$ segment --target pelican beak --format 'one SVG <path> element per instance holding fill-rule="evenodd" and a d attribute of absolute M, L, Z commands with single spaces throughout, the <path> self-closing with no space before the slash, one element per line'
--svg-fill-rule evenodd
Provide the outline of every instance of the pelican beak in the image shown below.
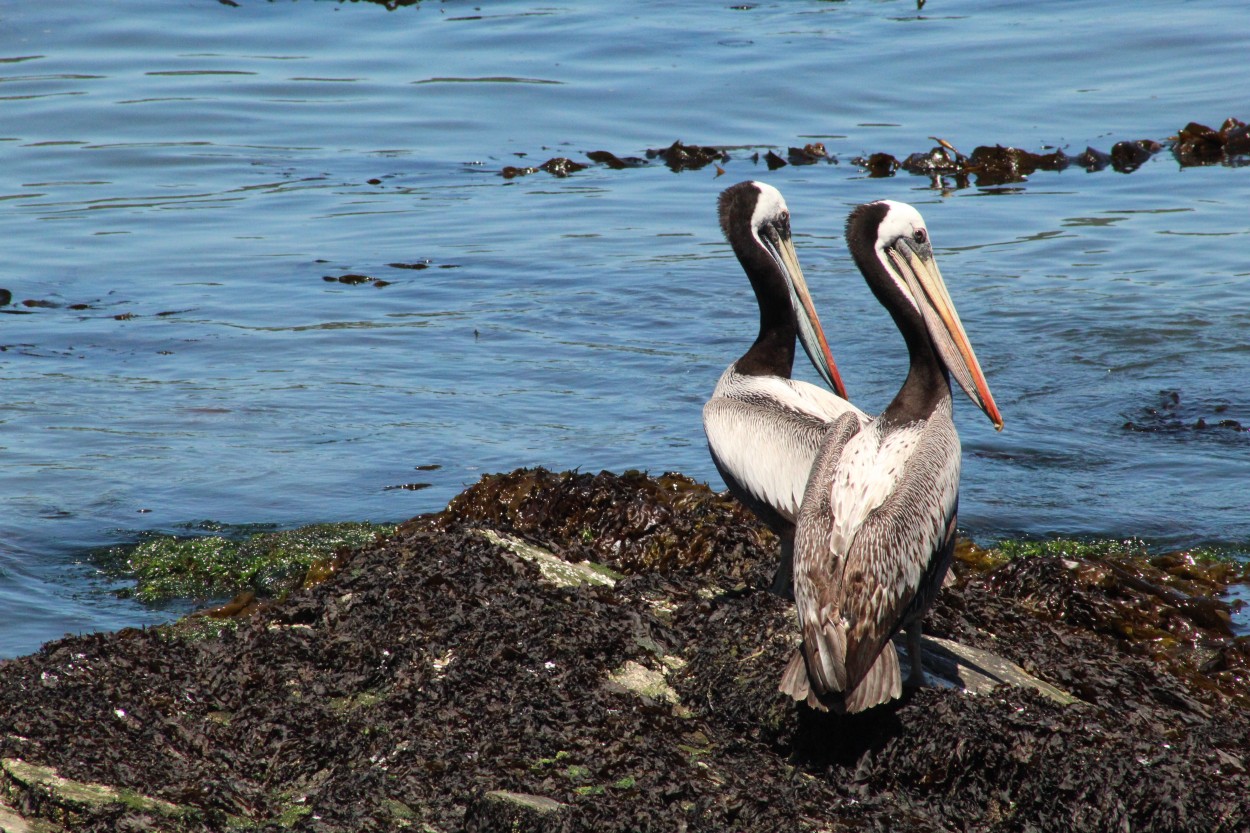
<path fill-rule="evenodd" d="M 927 329 L 941 359 L 969 398 L 989 417 L 997 430 L 1002 430 L 1003 422 L 973 350 L 947 290 L 929 245 L 918 250 L 904 237 L 895 245 L 888 248 L 890 258 L 910 289 L 917 306 L 922 313 Z"/>
<path fill-rule="evenodd" d="M 833 358 L 809 292 L 791 240 L 787 235 L 771 242 L 770 248 L 775 259 L 781 267 L 786 276 L 798 329 L 799 340 L 817 372 L 839 397 L 850 401 Z"/>

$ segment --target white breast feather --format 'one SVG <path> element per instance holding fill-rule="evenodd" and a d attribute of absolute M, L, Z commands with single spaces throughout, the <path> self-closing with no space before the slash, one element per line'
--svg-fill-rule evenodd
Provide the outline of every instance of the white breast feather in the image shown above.
<path fill-rule="evenodd" d="M 879 426 L 874 424 L 850 439 L 844 449 L 830 485 L 830 500 L 833 522 L 830 537 L 831 551 L 844 555 L 848 553 L 857 533 L 870 513 L 885 502 L 893 492 L 921 436 L 921 424 L 894 431 L 883 439 Z"/>

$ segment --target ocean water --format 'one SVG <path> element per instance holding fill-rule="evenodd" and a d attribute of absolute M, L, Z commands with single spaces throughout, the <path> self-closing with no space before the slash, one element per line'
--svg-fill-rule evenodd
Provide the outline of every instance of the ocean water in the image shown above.
<path fill-rule="evenodd" d="M 845 0 L 730 4 L 423 2 L 390 10 L 373 2 L 10 3 L 0 14 L 0 286 L 13 297 L 0 310 L 0 633 L 0 657 L 25 653 L 62 634 L 162 622 L 186 607 L 149 608 L 119 597 L 86 557 L 92 549 L 201 523 L 294 525 L 333 520 L 393 521 L 436 509 L 484 473 L 541 465 L 555 469 L 680 471 L 720 487 L 703 441 L 699 410 L 720 373 L 753 339 L 757 319 L 750 287 L 715 225 L 716 194 L 740 179 L 763 179 L 781 188 L 791 207 L 797 248 L 852 398 L 869 412 L 885 407 L 906 370 L 903 343 L 849 261 L 840 232 L 850 206 L 883 197 L 915 203 L 929 224 L 945 277 L 1007 424 L 1000 435 L 965 401 L 956 406 L 965 453 L 960 525 L 979 542 L 1020 535 L 1138 536 L 1157 548 L 1213 546 L 1250 554 L 1250 432 L 1246 379 L 1250 368 L 1250 167 L 1181 167 L 1166 149 L 1134 172 L 1038 171 L 1019 183 L 982 187 L 906 174 L 872 179 L 850 159 L 881 150 L 901 158 L 945 140 L 966 153 L 979 144 L 1108 151 L 1117 140 L 1165 139 L 1192 120 L 1250 119 L 1243 65 L 1250 21 L 1241 2 L 1060 3 Z M 643 167 L 503 178 L 500 170 L 603 150 L 635 158 L 679 140 L 729 149 L 720 165 L 674 173 L 656 158 Z M 831 160 L 770 170 L 762 155 L 822 141 Z"/>

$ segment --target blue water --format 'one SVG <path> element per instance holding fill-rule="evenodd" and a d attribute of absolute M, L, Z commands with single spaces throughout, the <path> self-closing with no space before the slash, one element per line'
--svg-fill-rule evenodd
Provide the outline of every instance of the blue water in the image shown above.
<path fill-rule="evenodd" d="M 885 197 L 916 203 L 927 219 L 947 281 L 1007 423 L 1002 435 L 965 402 L 956 410 L 966 451 L 960 525 L 984 543 L 1006 535 L 1139 535 L 1158 548 L 1215 545 L 1250 552 L 1250 434 L 1224 429 L 1134 432 L 1123 429 L 1178 391 L 1177 421 L 1250 420 L 1245 384 L 1250 363 L 1250 168 L 1181 168 L 1166 151 L 1133 173 L 1040 172 L 1013 186 L 960 189 L 922 177 L 869 178 L 848 160 L 859 153 L 927 151 L 936 135 L 968 153 L 978 143 L 1107 150 L 1119 139 L 1164 139 L 1191 120 L 1250 119 L 1244 61 L 1250 18 L 1237 2 L 947 2 L 783 2 L 747 4 L 428 2 L 391 11 L 364 2 L 9 3 L 0 14 L 0 284 L 14 299 L 0 311 L 0 657 L 22 654 L 61 634 L 164 621 L 178 612 L 118 599 L 85 557 L 90 549 L 200 522 L 293 524 L 340 519 L 398 520 L 437 508 L 481 474 L 523 466 L 683 472 L 720 486 L 701 437 L 700 408 L 720 372 L 754 337 L 751 290 L 715 226 L 715 195 L 731 182 L 760 177 L 782 188 L 793 212 L 797 246 L 852 397 L 870 412 L 886 404 L 904 373 L 903 345 L 848 260 L 839 230 L 852 204 Z M 674 173 L 663 166 L 502 179 L 499 170 L 602 150 L 633 157 L 676 140 L 733 147 L 724 168 Z M 769 171 L 751 155 L 821 140 L 839 162 Z M 326 282 L 353 272 L 391 284 Z"/>

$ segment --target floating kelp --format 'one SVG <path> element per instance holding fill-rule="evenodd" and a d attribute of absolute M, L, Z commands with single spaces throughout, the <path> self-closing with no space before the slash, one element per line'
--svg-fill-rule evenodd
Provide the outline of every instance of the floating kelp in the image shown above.
<path fill-rule="evenodd" d="M 390 282 L 378 279 L 368 275 L 356 273 L 349 273 L 337 276 L 323 276 L 323 281 L 332 283 L 335 282 L 348 285 L 372 284 L 376 287 L 388 286 Z"/>
<path fill-rule="evenodd" d="M 666 148 L 654 149 L 649 149 L 645 152 L 648 158 L 661 158 L 670 169 L 676 172 L 687 170 L 697 170 L 711 163 L 728 161 L 729 157 L 728 153 L 719 148 L 707 146 L 687 145 L 678 140 Z"/>
<path fill-rule="evenodd" d="M 1117 171 L 1123 173 L 1129 173 L 1137 169 L 1163 148 L 1161 144 L 1151 140 L 1120 141 L 1113 145 L 1110 155 L 1112 167 Z"/>
<path fill-rule="evenodd" d="M 858 165 L 868 171 L 871 177 L 884 177 L 893 176 L 900 166 L 898 160 L 890 154 L 878 152 L 866 157 L 856 157 L 851 160 L 852 164 Z"/>
<path fill-rule="evenodd" d="M 787 161 L 771 150 L 765 154 L 763 158 L 767 166 L 770 171 L 778 169 L 787 165 Z"/>
<path fill-rule="evenodd" d="M 575 162 L 565 157 L 555 157 L 540 165 L 539 168 L 557 177 L 565 177 L 572 173 L 585 169 L 587 165 Z"/>
<path fill-rule="evenodd" d="M 809 165 L 824 161 L 832 161 L 823 143 L 810 143 L 802 147 L 789 147 L 787 159 L 791 165 Z"/>
<path fill-rule="evenodd" d="M 629 157 L 621 158 L 607 151 L 592 151 L 587 154 L 587 157 L 594 162 L 604 165 L 615 170 L 619 170 L 627 168 L 642 167 L 648 164 L 647 160 L 636 157 Z"/>
<path fill-rule="evenodd" d="M 554 176 L 562 178 L 589 167 L 585 164 L 576 162 L 565 157 L 554 157 L 536 167 L 526 167 L 506 166 L 501 170 L 500 174 L 505 180 L 537 173 L 540 169 Z"/>
<path fill-rule="evenodd" d="M 978 185 L 989 185 L 1020 181 L 1037 170 L 1059 171 L 1065 169 L 1071 162 L 1062 150 L 1056 150 L 1048 154 L 1038 154 L 1011 147 L 997 146 L 991 147 L 976 147 L 969 159 L 969 165 L 976 172 Z"/>
<path fill-rule="evenodd" d="M 1103 170 L 1110 164 L 1111 160 L 1110 154 L 1095 149 L 1091 147 L 1087 147 L 1083 153 L 1074 158 L 1075 163 L 1083 168 L 1088 172 L 1094 172 Z"/>
<path fill-rule="evenodd" d="M 968 163 L 967 158 L 956 151 L 949 144 L 943 143 L 926 152 L 911 154 L 898 165 L 910 173 L 929 176 L 963 173 Z"/>
<path fill-rule="evenodd" d="M 1223 123 L 1218 131 L 1204 125 L 1191 122 L 1170 139 L 1174 156 L 1182 166 L 1196 166 L 1220 164 L 1236 164 L 1238 157 L 1250 156 L 1250 126 L 1236 118 L 1229 118 Z"/>
<path fill-rule="evenodd" d="M 985 187 L 1022 182 L 1037 171 L 1061 171 L 1074 164 L 1092 173 L 1109 167 L 1120 173 L 1132 173 L 1170 143 L 1174 157 L 1183 166 L 1220 164 L 1235 166 L 1250 163 L 1250 127 L 1235 118 L 1228 118 L 1218 131 L 1193 121 L 1164 142 L 1148 139 L 1117 141 L 1108 152 L 1089 147 L 1074 156 L 1057 147 L 1041 153 L 999 144 L 977 146 L 970 155 L 961 154 L 947 141 L 930 136 L 939 144 L 927 151 L 913 152 L 901 160 L 884 151 L 854 157 L 849 161 L 873 177 L 894 176 L 898 170 L 939 180 L 950 178 L 957 189 L 974 185 Z M 728 152 L 719 147 L 688 145 L 678 141 L 665 148 L 646 150 L 647 159 L 660 159 L 674 172 L 698 170 L 712 163 L 719 164 L 731 161 Z M 822 142 L 788 147 L 785 157 L 771 149 L 749 155 L 753 165 L 762 163 L 771 171 L 788 165 L 808 165 L 838 162 Z M 563 177 L 587 166 L 565 159 L 554 159 L 537 168 L 504 167 L 500 174 L 507 179 L 544 170 Z M 646 160 L 633 157 L 620 157 L 604 149 L 586 153 L 589 161 L 616 170 L 646 166 Z"/>

